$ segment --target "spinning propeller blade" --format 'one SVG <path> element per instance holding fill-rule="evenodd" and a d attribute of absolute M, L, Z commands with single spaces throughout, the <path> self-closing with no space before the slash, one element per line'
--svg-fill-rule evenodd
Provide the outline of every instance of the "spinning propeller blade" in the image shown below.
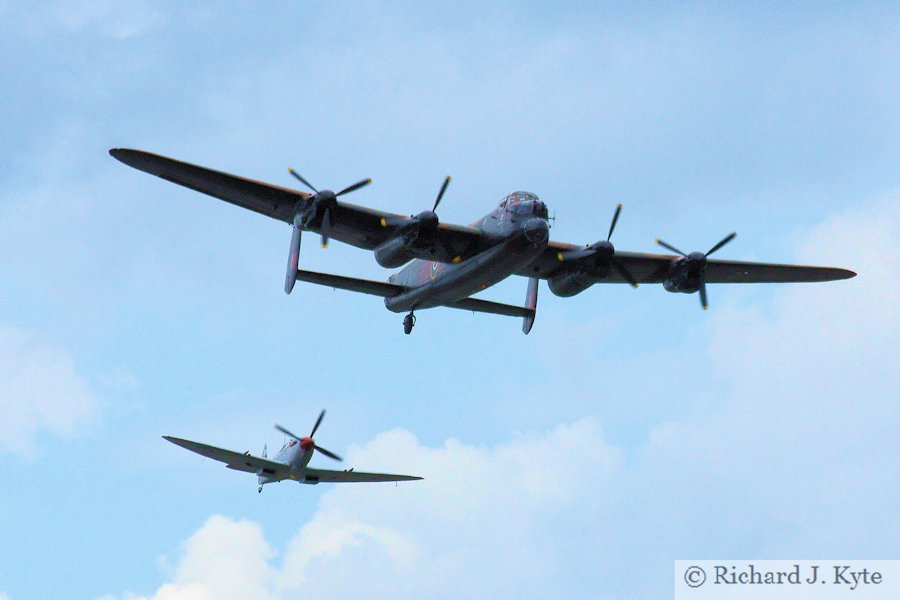
<path fill-rule="evenodd" d="M 616 270 L 633 288 L 637 288 L 638 284 L 635 278 L 630 272 L 621 262 L 614 258 L 612 259 L 612 265 Z"/>
<path fill-rule="evenodd" d="M 289 167 L 288 172 L 302 183 L 314 193 L 317 194 L 318 190 L 313 186 L 298 173 L 294 169 Z"/>
<path fill-rule="evenodd" d="M 687 258 L 686 254 L 680 250 L 668 244 L 661 239 L 657 238 L 656 243 L 663 247 L 684 257 Z"/>
<path fill-rule="evenodd" d="M 381 219 L 380 223 L 382 227 L 398 227 L 406 229 L 415 227 L 426 230 L 430 232 L 437 228 L 439 224 L 439 219 L 435 213 L 446 191 L 452 178 L 448 175 L 443 182 L 435 201 L 431 211 L 423 211 L 417 215 L 413 215 L 407 218 L 397 218 L 389 217 Z"/>
<path fill-rule="evenodd" d="M 708 299 L 706 285 L 705 264 L 708 256 L 722 248 L 736 237 L 736 232 L 732 232 L 726 236 L 705 253 L 696 252 L 688 255 L 676 248 L 657 238 L 656 242 L 660 245 L 684 257 L 687 261 L 686 265 L 701 265 L 701 272 L 697 291 L 699 292 L 700 302 L 703 310 L 708 310 Z"/>
<path fill-rule="evenodd" d="M 318 445 L 313 441 L 313 437 L 316 433 L 325 415 L 326 411 L 323 409 L 320 413 L 308 437 L 299 436 L 276 423 L 274 426 L 276 430 L 296 440 L 301 441 L 301 447 L 306 448 L 304 439 L 305 440 L 311 441 L 315 450 L 330 458 L 339 461 L 343 461 L 342 457 Z"/>
<path fill-rule="evenodd" d="M 317 419 L 310 433 L 309 437 L 313 437 L 320 425 L 326 413 L 326 409 L 323 409 Z"/>
<path fill-rule="evenodd" d="M 607 239 L 607 241 L 610 241 L 611 236 L 613 233 L 615 228 L 623 205 L 619 202 L 615 211 L 610 227 Z"/>
<path fill-rule="evenodd" d="M 451 176 L 447 175 L 440 189 L 433 207 L 432 212 L 436 212 L 437 209 L 448 186 L 451 180 Z"/>
<path fill-rule="evenodd" d="M 314 445 L 315 450 L 337 461 L 343 461 L 343 459 L 338 455 L 320 446 Z"/>
<path fill-rule="evenodd" d="M 372 178 L 367 178 L 347 187 L 340 191 L 335 194 L 335 196 L 341 196 L 350 193 L 368 185 L 372 183 Z"/>
<path fill-rule="evenodd" d="M 303 439 L 303 436 L 299 436 L 295 434 L 283 427 L 276 423 L 274 426 L 275 429 L 293 439 L 299 440 Z"/>
<path fill-rule="evenodd" d="M 331 227 L 331 209 L 335 204 L 337 197 L 353 192 L 372 183 L 370 178 L 358 181 L 336 193 L 325 190 L 321 192 L 317 189 L 296 171 L 292 168 L 288 168 L 288 172 L 314 193 L 310 199 L 316 216 L 324 205 L 320 230 L 322 247 L 327 248 L 329 240 L 329 231 Z M 289 257 L 289 271 L 292 270 L 290 266 L 293 262 L 293 270 L 296 271 L 297 261 L 293 252 Z M 293 285 L 286 280 L 286 292 L 290 293 L 288 286 L 292 289 Z M 297 228 L 297 216 L 295 216 L 295 232 Z M 288 279 L 292 276 L 288 273 Z"/>
<path fill-rule="evenodd" d="M 615 249 L 610 240 L 618 221 L 623 206 L 620 202 L 616 208 L 611 222 L 606 242 L 598 242 L 582 249 L 565 251 L 556 254 L 560 262 L 583 260 L 589 257 L 595 257 L 596 262 L 608 263 L 609 267 L 616 270 L 621 276 L 626 281 L 633 287 L 638 287 L 637 281 L 627 268 L 615 256 Z"/>
<path fill-rule="evenodd" d="M 577 260 L 592 256 L 596 253 L 595 250 L 590 247 L 576 250 L 571 250 L 558 253 L 558 261 L 563 262 Z"/>
<path fill-rule="evenodd" d="M 637 281 L 627 268 L 619 261 L 615 257 L 614 253 L 611 261 L 612 267 L 634 288 L 638 287 Z M 607 239 L 607 242 L 609 242 L 617 224 L 622 207 L 622 203 L 619 203 L 616 208 L 610 227 Z"/>
<path fill-rule="evenodd" d="M 711 248 L 706 254 L 707 257 L 718 250 L 729 242 L 736 237 L 736 232 L 732 232 Z"/>

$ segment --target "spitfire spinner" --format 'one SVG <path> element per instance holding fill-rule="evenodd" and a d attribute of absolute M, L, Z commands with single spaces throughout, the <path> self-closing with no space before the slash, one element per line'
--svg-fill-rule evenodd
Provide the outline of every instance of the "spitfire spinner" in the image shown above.
<path fill-rule="evenodd" d="M 414 476 L 359 472 L 352 469 L 340 471 L 312 468 L 307 466 L 316 451 L 339 462 L 343 460 L 340 456 L 318 445 L 313 438 L 325 414 L 323 409 L 308 436 L 299 436 L 276 424 L 275 428 L 289 437 L 279 452 L 271 459 L 267 458 L 267 450 L 264 445 L 261 457 L 253 456 L 249 452 L 241 453 L 175 437 L 162 436 L 168 441 L 203 456 L 225 463 L 227 468 L 256 474 L 258 479 L 258 492 L 262 491 L 263 485 L 291 479 L 300 483 L 313 485 L 323 482 L 382 482 L 419 480 L 423 478 Z"/>
<path fill-rule="evenodd" d="M 660 283 L 672 293 L 699 293 L 702 308 L 707 309 L 707 283 L 735 283 L 823 282 L 854 277 L 854 272 L 844 269 L 709 259 L 712 255 L 736 236 L 732 232 L 706 252 L 685 253 L 661 240 L 656 241 L 678 256 L 617 251 L 610 241 L 622 208 L 617 206 L 606 239 L 584 246 L 549 241 L 548 208 L 534 193 L 516 192 L 504 197 L 497 208 L 470 226 L 441 223 L 436 212 L 451 179 L 447 176 L 431 209 L 408 217 L 345 203 L 337 198 L 371 184 L 368 178 L 337 192 L 318 190 L 292 168 L 288 171 L 313 193 L 308 193 L 251 180 L 138 150 L 112 149 L 109 154 L 129 166 L 292 225 L 284 292 L 290 294 L 297 280 L 383 297 L 388 310 L 404 314 L 404 333 L 412 333 L 416 311 L 440 306 L 523 318 L 523 330 L 527 335 L 535 320 L 539 280 L 545 279 L 555 296 L 571 297 L 598 283 Z M 382 282 L 298 269 L 302 231 L 319 233 L 324 248 L 331 238 L 373 252 L 378 264 L 386 268 L 405 267 Z M 513 274 L 528 278 L 525 306 L 514 306 L 471 297 Z"/>

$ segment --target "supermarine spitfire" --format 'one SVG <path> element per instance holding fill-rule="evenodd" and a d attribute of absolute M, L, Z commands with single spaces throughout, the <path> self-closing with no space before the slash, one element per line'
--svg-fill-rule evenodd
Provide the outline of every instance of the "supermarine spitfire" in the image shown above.
<path fill-rule="evenodd" d="M 606 239 L 583 247 L 549 240 L 548 208 L 534 193 L 515 192 L 505 197 L 496 209 L 469 226 L 440 223 L 436 211 L 451 179 L 446 178 L 431 209 L 408 217 L 346 203 L 337 199 L 372 182 L 368 178 L 339 191 L 318 190 L 291 168 L 289 172 L 309 189 L 308 193 L 251 180 L 138 150 L 112 149 L 109 153 L 121 162 L 172 182 L 288 223 L 292 228 L 284 292 L 290 293 L 297 280 L 384 297 L 385 306 L 393 312 L 405 313 L 404 332 L 410 334 L 415 323 L 415 311 L 440 306 L 523 318 L 523 330 L 527 335 L 535 320 L 539 280 L 545 279 L 554 295 L 569 298 L 598 283 L 660 283 L 672 293 L 699 293 L 702 308 L 708 307 L 706 284 L 717 283 L 823 282 L 854 277 L 855 273 L 845 269 L 708 259 L 736 236 L 732 232 L 706 252 L 686 253 L 659 239 L 658 243 L 678 256 L 617 251 L 610 241 L 622 207 L 617 206 Z M 302 231 L 319 233 L 324 248 L 330 238 L 372 251 L 378 264 L 386 268 L 405 267 L 382 282 L 297 269 Z M 471 297 L 513 274 L 528 278 L 525 306 L 514 306 Z"/>
<path fill-rule="evenodd" d="M 301 437 L 276 424 L 275 428 L 289 437 L 279 452 L 271 459 L 267 458 L 267 451 L 265 445 L 260 458 L 247 452 L 242 453 L 170 436 L 162 436 L 168 441 L 203 456 L 225 463 L 227 468 L 256 474 L 258 479 L 258 492 L 262 491 L 263 485 L 288 480 L 311 485 L 323 482 L 381 482 L 421 480 L 421 477 L 389 474 L 359 472 L 352 469 L 339 471 L 307 467 L 315 451 L 338 461 L 344 460 L 339 456 L 315 443 L 313 438 L 326 412 L 322 410 L 309 435 Z"/>

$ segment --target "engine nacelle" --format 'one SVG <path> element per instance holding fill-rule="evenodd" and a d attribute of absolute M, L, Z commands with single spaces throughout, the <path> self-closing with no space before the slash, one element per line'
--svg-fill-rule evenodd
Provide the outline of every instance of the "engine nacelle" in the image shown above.
<path fill-rule="evenodd" d="M 305 202 L 301 203 L 302 207 L 295 216 L 294 223 L 303 227 L 308 228 L 316 223 L 321 223 L 326 211 L 330 210 L 336 207 L 337 203 L 336 195 L 331 190 L 323 190 L 307 198 Z"/>
<path fill-rule="evenodd" d="M 374 250 L 375 258 L 379 265 L 386 268 L 397 268 L 410 261 L 413 257 L 406 240 L 402 237 L 398 236 L 389 239 L 378 246 Z"/>
<path fill-rule="evenodd" d="M 676 261 L 671 268 L 667 276 L 663 281 L 663 285 L 665 290 L 672 293 L 692 293 L 697 292 L 700 286 L 705 268 L 705 260 L 701 260 L 689 258 Z"/>
<path fill-rule="evenodd" d="M 595 278 L 585 273 L 578 271 L 565 272 L 550 278 L 548 284 L 551 292 L 560 297 L 571 297 L 585 290 L 596 282 Z"/>

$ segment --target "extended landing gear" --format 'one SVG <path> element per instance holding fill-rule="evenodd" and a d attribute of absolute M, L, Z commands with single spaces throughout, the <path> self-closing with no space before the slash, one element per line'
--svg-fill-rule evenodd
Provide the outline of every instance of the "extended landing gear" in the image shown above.
<path fill-rule="evenodd" d="M 263 487 L 261 484 L 258 488 L 258 493 L 261 493 Z"/>
<path fill-rule="evenodd" d="M 405 316 L 403 323 L 404 329 L 404 333 L 408 335 L 411 334 L 413 328 L 415 324 L 416 318 L 412 310 L 408 315 Z"/>

